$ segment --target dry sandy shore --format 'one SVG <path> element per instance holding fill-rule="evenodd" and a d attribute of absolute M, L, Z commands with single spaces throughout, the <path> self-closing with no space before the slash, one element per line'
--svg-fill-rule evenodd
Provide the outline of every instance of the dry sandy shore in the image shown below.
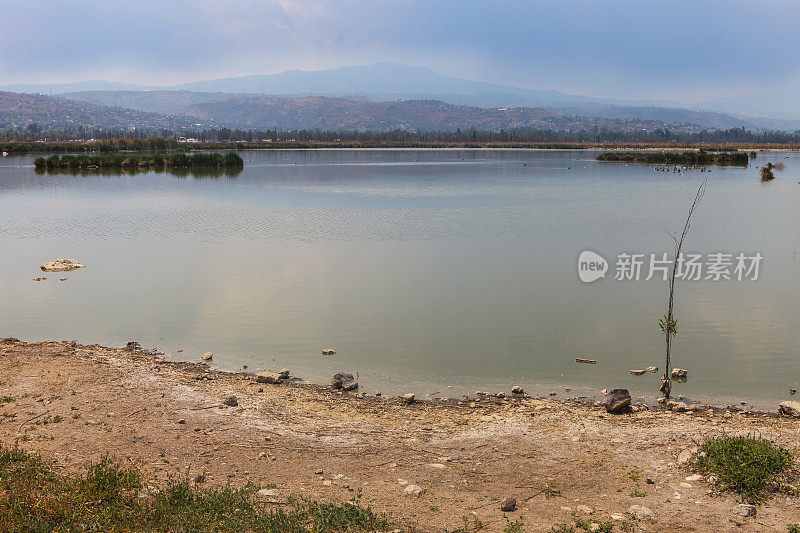
<path fill-rule="evenodd" d="M 555 523 L 573 523 L 572 514 L 598 522 L 612 520 L 611 514 L 624 514 L 632 504 L 652 509 L 653 520 L 626 520 L 638 531 L 786 531 L 787 524 L 800 522 L 800 500 L 779 495 L 760 507 L 755 518 L 734 515 L 735 497 L 711 494 L 704 481 L 686 482 L 691 472 L 676 461 L 679 453 L 707 435 L 756 432 L 794 450 L 800 440 L 800 420 L 765 414 L 734 414 L 717 411 L 678 414 L 654 408 L 624 415 L 610 415 L 591 405 L 540 399 L 492 399 L 470 404 L 418 402 L 408 405 L 397 399 L 362 398 L 314 385 L 256 383 L 251 375 L 220 373 L 203 364 L 165 362 L 140 352 L 56 342 L 28 344 L 9 339 L 0 340 L 0 398 L 0 444 L 37 451 L 69 472 L 107 454 L 138 464 L 156 484 L 171 476 L 205 474 L 208 484 L 276 483 L 280 505 L 287 494 L 329 501 L 346 501 L 362 490 L 362 503 L 389 514 L 404 529 L 426 531 L 454 529 L 478 518 L 489 532 L 504 529 L 507 517 L 524 522 L 524 531 L 549 531 Z M 508 514 L 500 511 L 500 500 L 515 496 L 519 509 Z M 235 394 L 239 406 L 223 406 L 223 398 Z M 417 496 L 404 491 L 411 483 L 425 491 Z M 591 517 L 581 505 L 593 509 Z"/>

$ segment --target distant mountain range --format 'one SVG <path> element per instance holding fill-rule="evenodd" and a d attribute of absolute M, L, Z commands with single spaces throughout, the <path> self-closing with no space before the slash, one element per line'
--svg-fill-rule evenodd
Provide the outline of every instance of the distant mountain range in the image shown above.
<path fill-rule="evenodd" d="M 392 63 L 371 64 L 313 71 L 291 70 L 276 74 L 233 77 L 162 87 L 95 81 L 48 85 L 44 84 L 8 85 L 0 86 L 0 90 L 31 93 L 53 94 L 97 104 L 127 107 L 142 111 L 175 114 L 185 107 L 222 99 L 221 94 L 301 97 L 306 96 L 361 97 L 377 102 L 397 100 L 438 100 L 446 103 L 490 108 L 507 107 L 542 107 L 562 116 L 574 115 L 626 120 L 630 119 L 653 120 L 669 123 L 690 123 L 709 128 L 727 128 L 744 126 L 749 129 L 768 128 L 794 130 L 800 127 L 800 91 L 783 93 L 779 95 L 760 95 L 714 100 L 694 104 L 689 108 L 680 102 L 657 100 L 619 100 L 566 94 L 561 92 L 529 89 L 445 76 L 429 69 Z M 130 93 L 156 91 L 158 95 L 138 98 Z M 163 95 L 164 91 L 177 93 L 174 98 Z"/>

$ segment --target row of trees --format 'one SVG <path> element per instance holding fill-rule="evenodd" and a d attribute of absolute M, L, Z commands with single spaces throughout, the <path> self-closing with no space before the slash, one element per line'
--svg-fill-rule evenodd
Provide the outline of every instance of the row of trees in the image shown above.
<path fill-rule="evenodd" d="M 723 143 L 788 144 L 800 143 L 800 130 L 794 132 L 772 131 L 753 131 L 741 128 L 695 132 L 674 132 L 666 129 L 650 131 L 616 131 L 604 128 L 565 131 L 527 128 L 493 131 L 471 128 L 466 130 L 417 132 L 402 130 L 383 131 L 269 130 L 244 130 L 225 128 L 176 131 L 166 130 L 105 130 L 80 128 L 56 130 L 46 130 L 37 125 L 33 124 L 25 128 L 0 130 L 0 141 L 30 141 L 113 140 L 126 139 L 131 141 L 144 140 L 155 137 L 174 142 L 184 139 L 192 139 L 204 142 L 341 142 L 405 142 L 480 143 L 493 142 L 520 143 L 627 142 L 660 143 L 670 142 L 685 143 Z"/>

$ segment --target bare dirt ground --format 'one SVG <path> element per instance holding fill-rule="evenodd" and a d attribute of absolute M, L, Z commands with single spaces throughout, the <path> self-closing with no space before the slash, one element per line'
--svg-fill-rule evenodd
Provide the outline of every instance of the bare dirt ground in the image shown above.
<path fill-rule="evenodd" d="M 677 462 L 678 453 L 710 435 L 756 432 L 794 451 L 800 441 L 800 420 L 775 415 L 712 410 L 680 414 L 649 407 L 626 415 L 611 415 L 592 405 L 535 398 L 491 399 L 470 403 L 446 402 L 405 404 L 399 399 L 362 398 L 326 387 L 300 384 L 259 384 L 249 375 L 217 372 L 205 364 L 165 362 L 146 353 L 63 342 L 25 343 L 0 339 L 0 444 L 38 452 L 66 471 L 74 471 L 107 454 L 137 464 L 156 485 L 170 477 L 205 475 L 206 484 L 276 484 L 280 506 L 290 494 L 325 501 L 347 501 L 361 490 L 363 504 L 390 515 L 402 529 L 425 531 L 451 530 L 479 520 L 487 531 L 504 530 L 507 518 L 524 522 L 524 531 L 550 531 L 554 523 L 574 523 L 572 514 L 593 522 L 612 521 L 612 515 L 625 514 L 632 504 L 652 509 L 653 520 L 624 519 L 630 531 L 787 531 L 787 524 L 800 522 L 800 499 L 779 495 L 759 507 L 756 517 L 735 516 L 736 497 L 711 493 L 705 481 L 686 482 L 692 472 Z M 517 499 L 517 511 L 502 513 L 501 501 L 509 496 Z M 234 394 L 239 406 L 224 406 L 223 399 Z M 410 484 L 422 488 L 420 496 L 405 491 Z M 617 515 L 615 531 L 624 522 Z"/>

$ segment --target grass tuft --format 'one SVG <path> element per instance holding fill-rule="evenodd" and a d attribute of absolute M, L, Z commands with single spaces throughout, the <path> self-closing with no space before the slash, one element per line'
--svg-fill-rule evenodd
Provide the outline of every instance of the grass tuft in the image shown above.
<path fill-rule="evenodd" d="M 90 466 L 83 476 L 69 476 L 56 473 L 36 455 L 21 450 L 0 447 L 0 521 L 3 531 L 47 532 L 52 531 L 169 531 L 173 532 L 216 531 L 286 532 L 292 533 L 352 531 L 356 532 L 383 531 L 391 528 L 385 515 L 377 515 L 359 504 L 360 494 L 345 504 L 324 504 L 307 500 L 290 500 L 287 509 L 269 509 L 254 503 L 253 495 L 260 488 L 252 483 L 242 488 L 198 488 L 186 480 L 172 481 L 161 491 L 144 489 L 141 475 L 136 469 L 122 466 L 108 457 Z"/>
<path fill-rule="evenodd" d="M 718 476 L 717 489 L 739 493 L 744 499 L 754 502 L 760 502 L 769 498 L 774 483 L 790 473 L 794 464 L 793 456 L 789 451 L 765 439 L 751 436 L 709 438 L 700 448 L 706 455 L 700 455 L 694 462 L 695 467 L 702 473 Z"/>

